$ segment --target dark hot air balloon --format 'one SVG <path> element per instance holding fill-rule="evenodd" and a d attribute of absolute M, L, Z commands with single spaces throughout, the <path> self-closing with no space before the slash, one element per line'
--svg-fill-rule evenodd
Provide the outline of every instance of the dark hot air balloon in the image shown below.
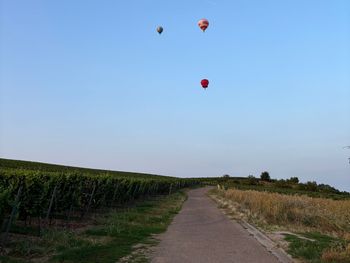
<path fill-rule="evenodd" d="M 160 35 L 163 31 L 163 27 L 159 26 L 157 27 L 157 31 Z"/>
<path fill-rule="evenodd" d="M 203 18 L 204 19 L 202 19 L 198 21 L 198 25 L 204 33 L 205 29 L 206 30 L 209 25 L 209 21 L 208 20 Z"/>
<path fill-rule="evenodd" d="M 202 79 L 201 82 L 202 87 L 205 89 L 208 87 L 209 83 L 210 82 L 206 79 Z"/>

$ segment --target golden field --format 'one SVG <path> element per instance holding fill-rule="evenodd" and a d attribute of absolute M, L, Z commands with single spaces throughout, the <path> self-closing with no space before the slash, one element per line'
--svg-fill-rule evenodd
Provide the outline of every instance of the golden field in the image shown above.
<path fill-rule="evenodd" d="M 325 262 L 350 262 L 350 244 L 349 244 L 344 248 L 334 248 L 328 249 L 322 253 L 322 260 Z"/>
<path fill-rule="evenodd" d="M 264 227 L 277 226 L 280 228 L 290 230 L 293 232 L 304 232 L 313 231 L 331 235 L 340 238 L 345 242 L 342 246 L 329 247 L 323 250 L 321 254 L 320 262 L 350 262 L 350 200 L 336 200 L 296 195 L 287 195 L 276 193 L 247 190 L 228 189 L 228 190 L 220 189 L 214 193 L 220 199 L 214 198 L 226 206 L 230 203 L 234 210 L 237 216 L 239 213 L 239 218 L 245 218 Z"/>
<path fill-rule="evenodd" d="M 251 190 L 242 190 L 230 189 L 225 191 L 220 191 L 220 195 L 224 198 L 238 203 L 241 211 L 248 210 L 251 216 L 262 219 L 268 224 L 283 225 L 292 225 L 302 227 L 314 228 L 321 232 L 330 233 L 335 233 L 340 236 L 347 235 L 350 231 L 350 200 L 336 200 L 321 198 L 315 198 L 306 196 L 290 195 L 285 195 L 276 193 L 262 192 Z"/>

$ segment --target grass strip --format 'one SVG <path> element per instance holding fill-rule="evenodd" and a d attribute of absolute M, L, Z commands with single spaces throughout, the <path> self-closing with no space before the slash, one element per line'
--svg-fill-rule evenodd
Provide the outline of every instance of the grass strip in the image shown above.
<path fill-rule="evenodd" d="M 285 240 L 289 242 L 289 246 L 288 253 L 296 258 L 302 259 L 309 263 L 314 263 L 335 262 L 339 263 L 346 262 L 350 262 L 350 258 L 345 255 L 340 258 L 339 256 L 339 252 L 331 256 L 324 256 L 326 255 L 330 255 L 329 252 L 335 249 L 340 250 L 338 249 L 345 250 L 347 243 L 346 241 L 341 239 L 322 234 L 315 232 L 311 232 L 307 233 L 301 233 L 300 235 L 313 240 L 302 239 L 294 235 L 286 235 Z"/>
<path fill-rule="evenodd" d="M 131 207 L 112 211 L 97 218 L 95 224 L 82 231 L 49 230 L 45 232 L 42 238 L 23 238 L 13 241 L 6 256 L 0 257 L 0 262 L 66 262 L 84 263 L 95 262 L 114 263 L 120 259 L 128 255 L 133 251 L 133 247 L 138 244 L 151 244 L 155 242 L 152 238 L 152 235 L 161 233 L 165 231 L 175 215 L 180 211 L 182 205 L 186 198 L 186 194 L 182 191 L 179 191 L 170 195 L 138 201 Z"/>

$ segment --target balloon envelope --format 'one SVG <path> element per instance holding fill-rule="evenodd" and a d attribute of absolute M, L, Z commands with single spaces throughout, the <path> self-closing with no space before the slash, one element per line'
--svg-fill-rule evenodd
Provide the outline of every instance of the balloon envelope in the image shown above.
<path fill-rule="evenodd" d="M 210 82 L 206 79 L 202 79 L 201 82 L 201 84 L 204 89 L 208 87 L 209 83 Z"/>
<path fill-rule="evenodd" d="M 208 20 L 203 18 L 204 19 L 202 19 L 198 21 L 198 25 L 204 33 L 205 29 L 206 30 L 209 25 L 209 21 Z"/>
<path fill-rule="evenodd" d="M 163 27 L 159 26 L 158 28 L 157 26 L 157 31 L 160 35 L 163 31 Z"/>

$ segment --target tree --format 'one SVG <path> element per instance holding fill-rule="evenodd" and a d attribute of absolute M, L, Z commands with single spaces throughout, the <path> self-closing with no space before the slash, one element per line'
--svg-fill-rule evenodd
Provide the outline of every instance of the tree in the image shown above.
<path fill-rule="evenodd" d="M 263 171 L 265 172 L 262 172 L 260 176 L 261 180 L 266 181 L 270 181 L 271 179 L 269 173 L 267 171 Z"/>
<path fill-rule="evenodd" d="M 298 177 L 290 177 L 290 179 L 286 181 L 288 181 L 288 183 L 297 184 L 299 183 L 299 181 Z"/>
<path fill-rule="evenodd" d="M 225 178 L 227 179 L 231 176 L 227 174 L 226 174 L 222 176 L 224 177 L 222 178 Z"/>

